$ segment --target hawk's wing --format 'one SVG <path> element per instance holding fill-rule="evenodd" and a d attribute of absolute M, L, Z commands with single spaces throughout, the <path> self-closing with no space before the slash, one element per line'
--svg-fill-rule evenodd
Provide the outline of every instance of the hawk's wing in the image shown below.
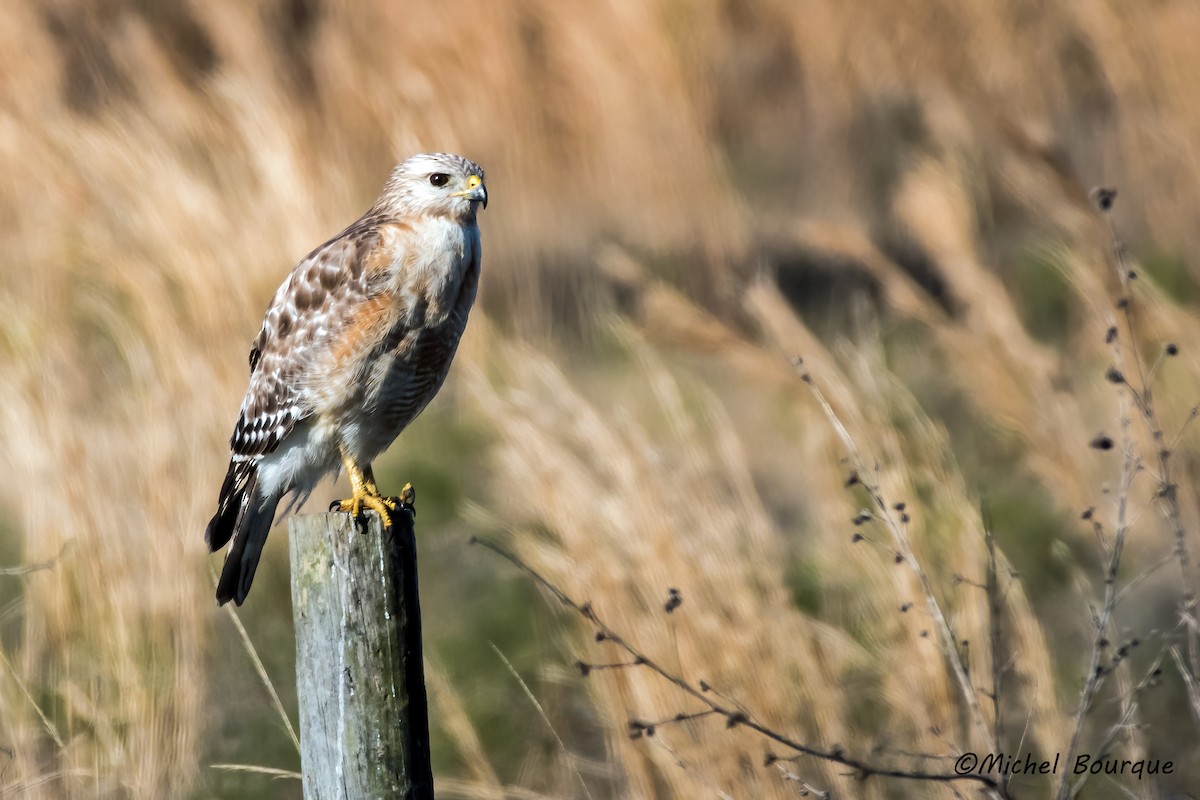
<path fill-rule="evenodd" d="M 251 378 L 230 443 L 234 459 L 246 460 L 272 453 L 293 428 L 313 412 L 308 379 L 331 340 L 335 340 L 353 320 L 352 309 L 372 295 L 371 271 L 365 268 L 380 239 L 377 227 L 364 219 L 302 259 L 275 294 L 250 353 Z"/>
<path fill-rule="evenodd" d="M 211 552 L 232 541 L 216 591 L 219 604 L 232 600 L 240 605 L 248 592 L 281 496 L 293 487 L 259 487 L 258 461 L 274 451 L 298 423 L 315 412 L 311 400 L 313 372 L 320 369 L 332 338 L 345 334 L 364 298 L 371 296 L 370 273 L 364 267 L 378 250 L 379 236 L 377 227 L 368 217 L 304 257 L 277 291 L 250 353 L 251 378 L 231 441 L 232 457 L 219 497 L 217 511 L 206 528 L 205 538 Z"/>

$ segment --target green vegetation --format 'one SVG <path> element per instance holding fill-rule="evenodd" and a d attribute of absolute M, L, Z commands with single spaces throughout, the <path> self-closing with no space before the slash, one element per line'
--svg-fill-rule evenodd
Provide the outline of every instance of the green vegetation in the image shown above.
<path fill-rule="evenodd" d="M 1063 344 L 1066 336 L 1079 325 L 1072 320 L 1074 296 L 1068 281 L 1066 268 L 1060 263 L 1056 263 L 1051 253 L 1039 250 L 1031 253 L 1019 261 L 1015 273 L 1014 297 L 1018 304 L 1024 324 L 1032 336 L 1044 343 Z"/>
<path fill-rule="evenodd" d="M 1140 260 L 1142 268 L 1158 287 L 1172 300 L 1177 303 L 1193 306 L 1200 302 L 1200 283 L 1187 259 L 1181 255 L 1153 251 Z"/>

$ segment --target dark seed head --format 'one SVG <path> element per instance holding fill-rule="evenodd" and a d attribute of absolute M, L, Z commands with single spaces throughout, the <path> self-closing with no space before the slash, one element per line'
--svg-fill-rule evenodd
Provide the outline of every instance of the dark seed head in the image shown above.
<path fill-rule="evenodd" d="M 1174 343 L 1168 343 L 1164 349 L 1167 356 L 1176 356 L 1179 352 L 1179 347 Z"/>
<path fill-rule="evenodd" d="M 1111 210 L 1117 193 L 1116 189 L 1108 187 L 1098 187 L 1092 191 L 1092 199 L 1098 209 L 1102 212 L 1107 212 Z"/>
<path fill-rule="evenodd" d="M 1116 384 L 1122 383 L 1124 379 L 1123 373 L 1114 366 L 1110 366 L 1105 373 L 1105 378 L 1110 382 Z"/>
<path fill-rule="evenodd" d="M 678 608 L 682 603 L 682 598 L 679 591 L 675 588 L 669 588 L 668 594 L 668 598 L 664 606 L 664 610 L 669 614 Z"/>
<path fill-rule="evenodd" d="M 1094 449 L 1103 450 L 1111 450 L 1114 446 L 1113 439 L 1102 433 L 1096 436 L 1089 442 L 1089 446 Z M 1084 519 L 1090 518 L 1091 509 L 1085 513 Z"/>

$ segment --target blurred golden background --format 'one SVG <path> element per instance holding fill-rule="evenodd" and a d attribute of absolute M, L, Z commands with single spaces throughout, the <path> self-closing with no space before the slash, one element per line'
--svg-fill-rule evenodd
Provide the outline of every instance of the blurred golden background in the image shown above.
<path fill-rule="evenodd" d="M 986 502 L 1008 574 L 1004 598 L 1008 747 L 1065 752 L 1093 637 L 1087 602 L 1104 587 L 1088 506 L 1112 529 L 1123 457 L 1087 442 L 1121 430 L 1119 390 L 1104 380 L 1119 284 L 1106 223 L 1087 200 L 1094 185 L 1119 188 L 1112 220 L 1128 248 L 1143 353 L 1152 362 L 1168 340 L 1182 349 L 1156 371 L 1154 403 L 1170 438 L 1200 398 L 1200 47 L 1200 8 L 1189 2 L 870 0 L 446 0 L 434 3 L 327 0 L 5 0 L 0 10 L 0 538 L 0 798 L 299 798 L 299 781 L 214 764 L 298 771 L 298 754 L 227 612 L 215 608 L 202 528 L 212 512 L 247 375 L 245 357 L 270 297 L 293 263 L 366 209 L 394 162 L 423 149 L 462 152 L 488 170 L 482 294 L 446 389 L 377 467 L 384 489 L 416 484 L 438 796 L 473 798 L 795 798 L 799 784 L 763 761 L 764 741 L 705 719 L 631 741 L 625 725 L 696 709 L 664 682 L 636 668 L 581 676 L 572 663 L 615 657 L 499 558 L 466 545 L 471 533 L 496 536 L 689 681 L 702 679 L 800 740 L 911 765 L 904 753 L 953 753 L 971 741 L 951 675 L 932 641 L 912 572 L 850 534 L 865 497 L 848 488 L 846 452 L 789 361 L 799 353 L 895 499 L 909 503 L 912 539 L 982 685 L 991 663 L 980 502 Z M 1171 455 L 1194 562 L 1147 573 L 1117 612 L 1118 639 L 1146 641 L 1128 681 L 1156 655 L 1183 586 L 1196 586 L 1198 440 L 1190 429 Z M 1173 759 L 1179 771 L 1160 790 L 1200 786 L 1200 747 L 1181 672 L 1167 656 L 1161 681 L 1140 699 L 1140 731 L 1113 746 Z M 275 533 L 241 620 L 286 709 L 296 715 L 285 537 Z M 1135 486 L 1123 578 L 1170 558 L 1171 541 L 1147 480 Z M 799 761 L 788 768 L 837 797 L 955 797 L 951 786 L 858 781 L 831 764 Z M 1129 686 L 1114 677 L 1084 741 L 1101 739 Z M 660 611 L 669 586 L 685 600 L 670 617 Z M 1124 797 L 1098 778 L 1083 797 Z M 308 510 L 345 492 L 329 484 Z"/>

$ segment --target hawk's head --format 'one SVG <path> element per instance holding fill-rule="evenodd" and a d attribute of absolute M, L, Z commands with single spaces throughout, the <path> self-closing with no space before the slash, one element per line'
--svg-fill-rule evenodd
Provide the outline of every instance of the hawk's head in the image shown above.
<path fill-rule="evenodd" d="M 479 165 L 461 156 L 447 153 L 415 154 L 394 169 L 376 205 L 384 207 L 399 216 L 411 214 L 428 214 L 449 217 L 460 222 L 472 222 L 480 205 L 486 207 L 488 199 L 483 170 Z"/>

